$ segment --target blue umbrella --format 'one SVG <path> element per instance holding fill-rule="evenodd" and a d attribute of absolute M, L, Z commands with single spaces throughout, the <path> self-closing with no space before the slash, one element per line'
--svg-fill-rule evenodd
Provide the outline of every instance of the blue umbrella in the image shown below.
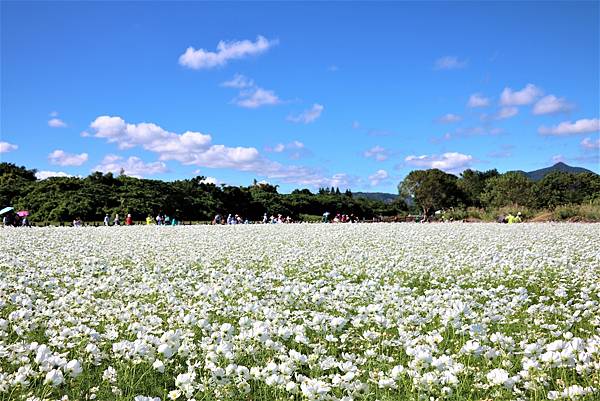
<path fill-rule="evenodd" d="M 14 210 L 14 208 L 12 207 L 6 207 L 1 210 L 0 211 L 0 215 L 4 214 L 10 211 Z"/>

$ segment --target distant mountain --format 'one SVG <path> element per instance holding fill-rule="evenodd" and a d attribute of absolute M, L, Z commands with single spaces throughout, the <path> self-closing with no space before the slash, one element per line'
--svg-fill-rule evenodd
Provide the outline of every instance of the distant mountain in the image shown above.
<path fill-rule="evenodd" d="M 373 200 L 383 201 L 385 203 L 392 203 L 399 196 L 396 194 L 377 192 L 353 192 L 353 196 L 359 198 L 363 198 Z"/>
<path fill-rule="evenodd" d="M 570 166 L 562 162 L 558 162 L 553 166 L 528 172 L 523 172 L 528 178 L 534 181 L 538 181 L 545 177 L 546 175 L 556 171 L 558 171 L 576 174 L 581 173 L 594 173 L 586 168 L 576 167 Z"/>

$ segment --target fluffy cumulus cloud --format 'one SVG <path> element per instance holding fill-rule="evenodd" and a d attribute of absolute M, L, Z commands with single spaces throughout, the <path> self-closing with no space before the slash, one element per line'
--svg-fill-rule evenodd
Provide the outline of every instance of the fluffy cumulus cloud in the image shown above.
<path fill-rule="evenodd" d="M 458 115 L 450 113 L 443 115 L 436 120 L 440 123 L 451 123 L 458 122 L 462 120 L 462 117 Z"/>
<path fill-rule="evenodd" d="M 373 174 L 368 177 L 371 186 L 376 186 L 380 184 L 380 183 L 389 179 L 389 175 L 387 171 L 382 169 L 379 169 Z"/>
<path fill-rule="evenodd" d="M 538 100 L 534 106 L 533 110 L 533 114 L 537 115 L 550 114 L 554 114 L 562 112 L 567 112 L 573 109 L 573 105 L 567 102 L 565 98 L 558 98 L 553 95 L 548 95 Z"/>
<path fill-rule="evenodd" d="M 587 137 L 582 140 L 580 144 L 584 149 L 589 150 L 596 150 L 600 149 L 600 138 L 598 138 L 594 140 L 588 137 Z"/>
<path fill-rule="evenodd" d="M 37 179 L 42 180 L 53 177 L 73 177 L 73 175 L 60 171 L 51 171 L 43 170 L 35 173 L 35 175 Z"/>
<path fill-rule="evenodd" d="M 363 156 L 367 158 L 373 158 L 378 161 L 383 161 L 387 160 L 389 156 L 389 152 L 384 148 L 378 145 L 375 146 L 367 150 L 363 153 Z"/>
<path fill-rule="evenodd" d="M 139 147 L 157 154 L 160 162 L 171 160 L 177 161 L 185 165 L 192 165 L 211 168 L 227 168 L 255 173 L 273 180 L 312 187 L 331 186 L 335 183 L 350 183 L 354 178 L 342 173 L 328 176 L 319 169 L 304 166 L 286 165 L 264 158 L 255 147 L 230 147 L 219 144 L 212 144 L 212 136 L 190 131 L 183 134 L 170 132 L 155 124 L 149 123 L 129 124 L 119 117 L 100 116 L 89 125 L 95 136 L 117 144 L 121 149 Z M 119 171 L 122 167 L 128 175 L 141 175 L 166 171 L 165 163 L 153 163 L 146 165 L 137 158 L 124 160 L 118 156 L 110 155 L 95 169 L 99 171 Z"/>
<path fill-rule="evenodd" d="M 296 123 L 302 123 L 306 124 L 311 123 L 318 119 L 324 110 L 324 106 L 320 104 L 314 104 L 310 109 L 306 110 L 301 113 L 297 115 L 291 115 L 287 117 L 287 120 Z"/>
<path fill-rule="evenodd" d="M 56 117 L 51 119 L 48 122 L 48 126 L 52 127 L 53 128 L 62 128 L 67 126 L 67 124 L 59 118 Z"/>
<path fill-rule="evenodd" d="M 434 68 L 438 70 L 443 70 L 458 69 L 463 68 L 467 66 L 468 62 L 467 60 L 461 60 L 455 56 L 445 56 L 440 58 L 435 61 Z"/>
<path fill-rule="evenodd" d="M 218 168 L 236 168 L 241 169 L 257 160 L 259 156 L 258 151 L 252 147 L 229 147 L 217 144 L 212 144 L 211 136 L 203 133 L 188 131 L 182 134 L 170 132 L 155 124 L 151 123 L 128 124 L 121 117 L 101 116 L 92 122 L 90 126 L 95 132 L 94 136 L 105 139 L 109 142 L 116 143 L 121 150 L 137 146 L 154 153 L 158 154 L 160 161 L 176 160 L 186 165 L 194 165 Z"/>
<path fill-rule="evenodd" d="M 471 108 L 484 107 L 489 106 L 490 102 L 490 99 L 478 93 L 477 93 L 470 95 L 468 102 L 467 101 L 467 106 Z"/>
<path fill-rule="evenodd" d="M 448 152 L 441 155 L 424 155 L 418 156 L 412 155 L 405 157 L 405 164 L 412 166 L 426 168 L 434 168 L 449 172 L 456 172 L 468 168 L 474 160 L 472 156 L 456 152 Z"/>
<path fill-rule="evenodd" d="M 230 60 L 241 59 L 250 56 L 258 55 L 267 51 L 273 46 L 277 44 L 277 40 L 271 40 L 259 35 L 255 41 L 246 40 L 229 42 L 221 41 L 217 44 L 217 48 L 215 52 L 204 50 L 206 49 L 196 49 L 193 47 L 188 47 L 185 52 L 179 58 L 179 64 L 185 67 L 193 69 L 208 69 L 226 65 Z"/>
<path fill-rule="evenodd" d="M 592 119 L 581 119 L 574 122 L 568 121 L 563 122 L 555 126 L 549 127 L 541 126 L 538 130 L 539 133 L 543 135 L 564 136 L 589 133 L 599 131 L 600 131 L 600 119 L 596 118 Z"/>
<path fill-rule="evenodd" d="M 527 84 L 522 90 L 514 91 L 510 88 L 506 87 L 502 92 L 500 97 L 500 101 L 501 105 L 506 106 L 517 106 L 528 105 L 532 103 L 543 94 L 543 91 L 539 88 L 532 84 Z"/>
<path fill-rule="evenodd" d="M 6 153 L 17 150 L 18 149 L 18 145 L 3 141 L 0 141 L 0 153 Z"/>
<path fill-rule="evenodd" d="M 124 170 L 124 175 L 140 178 L 166 172 L 168 171 L 166 164 L 163 162 L 158 162 L 146 163 L 138 157 L 132 156 L 126 159 L 120 156 L 112 154 L 109 154 L 104 157 L 100 164 L 96 166 L 93 170 L 105 173 L 111 172 L 117 174 Z"/>
<path fill-rule="evenodd" d="M 88 159 L 88 153 L 75 154 L 71 154 L 66 152 L 62 150 L 55 150 L 48 155 L 48 159 L 51 164 L 63 166 L 80 166 L 84 164 Z"/>

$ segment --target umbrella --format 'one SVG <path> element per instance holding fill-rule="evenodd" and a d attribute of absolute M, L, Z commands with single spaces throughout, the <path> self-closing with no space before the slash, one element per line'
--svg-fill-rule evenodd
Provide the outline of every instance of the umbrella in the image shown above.
<path fill-rule="evenodd" d="M 12 207 L 6 207 L 1 210 L 0 211 L 0 215 L 4 214 L 10 211 L 14 210 L 14 208 Z"/>
<path fill-rule="evenodd" d="M 21 217 L 24 217 L 29 215 L 29 212 L 27 210 L 23 210 L 16 213 Z"/>

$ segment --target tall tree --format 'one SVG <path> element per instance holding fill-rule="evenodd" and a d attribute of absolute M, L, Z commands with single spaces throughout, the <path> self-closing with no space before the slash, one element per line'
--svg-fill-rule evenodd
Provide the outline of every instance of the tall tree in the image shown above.
<path fill-rule="evenodd" d="M 430 216 L 437 209 L 458 206 L 463 200 L 462 194 L 457 184 L 457 177 L 451 174 L 446 173 L 438 169 L 412 171 L 399 185 L 399 190 L 400 196 L 404 199 L 410 198 L 421 208 L 425 216 Z"/>
<path fill-rule="evenodd" d="M 511 205 L 517 205 L 530 207 L 533 206 L 533 188 L 534 184 L 524 173 L 515 171 L 502 174 L 487 180 L 484 191 L 481 195 L 481 199 L 484 206 L 489 207 L 501 207 Z"/>
<path fill-rule="evenodd" d="M 481 195 L 484 191 L 487 180 L 494 177 L 498 176 L 499 174 L 496 169 L 481 172 L 476 170 L 468 169 L 461 173 L 461 175 L 457 183 L 459 187 L 465 195 L 466 205 L 480 207 L 481 205 Z"/>

